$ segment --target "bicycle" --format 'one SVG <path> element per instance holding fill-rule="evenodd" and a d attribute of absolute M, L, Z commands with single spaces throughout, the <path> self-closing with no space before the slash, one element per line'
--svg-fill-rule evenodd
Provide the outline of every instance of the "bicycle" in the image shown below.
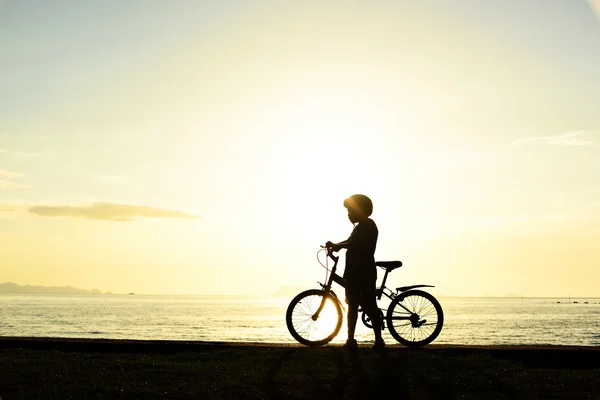
<path fill-rule="evenodd" d="M 442 329 L 444 318 L 443 311 L 439 302 L 433 295 L 418 288 L 435 286 L 422 284 L 398 287 L 395 292 L 385 286 L 386 281 L 389 273 L 402 266 L 402 261 L 377 261 L 376 266 L 386 270 L 380 287 L 375 291 L 379 302 L 384 295 L 391 300 L 387 310 L 379 308 L 382 319 L 382 331 L 386 326 L 393 338 L 403 345 L 411 347 L 421 347 L 427 345 L 437 338 Z M 300 343 L 309 346 L 323 346 L 335 338 L 342 326 L 342 309 L 346 310 L 342 303 L 331 287 L 334 282 L 345 288 L 344 278 L 336 274 L 336 270 L 339 256 L 334 255 L 332 249 L 321 245 L 322 249 L 317 254 L 318 262 L 327 270 L 325 283 L 318 282 L 322 289 L 312 289 L 299 293 L 290 303 L 286 312 L 286 324 L 292 336 Z M 371 322 L 366 313 L 359 309 L 362 321 L 367 327 L 372 328 Z M 326 265 L 321 262 L 318 255 L 323 251 L 327 252 Z M 329 257 L 335 262 L 330 271 L 327 263 Z M 386 310 L 385 319 L 383 314 Z"/>

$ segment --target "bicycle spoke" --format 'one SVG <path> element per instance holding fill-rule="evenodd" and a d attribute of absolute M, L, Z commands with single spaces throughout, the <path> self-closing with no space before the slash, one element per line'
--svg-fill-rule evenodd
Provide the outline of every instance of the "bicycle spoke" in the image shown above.
<path fill-rule="evenodd" d="M 295 327 L 297 332 L 302 332 L 306 333 L 308 337 L 313 337 L 313 333 L 315 326 L 314 321 L 311 320 L 313 319 L 308 319 L 304 321 L 297 325 L 295 323 L 294 326 Z"/>
<path fill-rule="evenodd" d="M 303 329 L 307 326 L 310 326 L 310 323 L 313 322 L 309 319 L 306 319 L 299 322 L 300 323 L 295 323 L 294 326 L 298 332 L 301 329 L 299 328 Z"/>
<path fill-rule="evenodd" d="M 286 316 L 288 327 L 293 336 L 302 343 L 310 345 L 313 344 L 324 344 L 333 338 L 339 331 L 342 319 L 341 310 L 332 298 L 327 298 L 323 304 L 323 292 L 319 291 L 313 291 L 291 303 Z M 322 305 L 318 318 L 314 319 L 312 318 Z"/>
<path fill-rule="evenodd" d="M 304 303 L 300 302 L 298 303 L 297 307 L 298 308 L 294 310 L 294 313 L 299 312 L 304 313 L 302 314 L 308 315 L 308 313 L 311 307 L 310 306 L 308 303 L 310 301 L 307 299 L 306 298 Z"/>
<path fill-rule="evenodd" d="M 434 338 L 440 332 L 436 332 L 442 321 L 440 321 L 441 316 L 436 305 L 427 295 L 422 292 L 408 292 L 399 296 L 403 296 L 397 301 L 393 303 L 394 308 L 388 311 L 389 322 L 388 327 L 393 336 L 398 340 L 406 344 L 413 343 L 418 346 L 429 342 L 432 337 Z"/>

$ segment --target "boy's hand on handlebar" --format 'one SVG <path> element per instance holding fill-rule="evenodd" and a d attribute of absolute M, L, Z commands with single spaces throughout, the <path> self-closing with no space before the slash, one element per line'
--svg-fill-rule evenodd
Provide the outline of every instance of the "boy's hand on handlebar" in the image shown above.
<path fill-rule="evenodd" d="M 326 248 L 330 249 L 335 252 L 338 252 L 341 248 L 341 246 L 335 244 L 330 241 L 328 241 L 325 245 Z"/>

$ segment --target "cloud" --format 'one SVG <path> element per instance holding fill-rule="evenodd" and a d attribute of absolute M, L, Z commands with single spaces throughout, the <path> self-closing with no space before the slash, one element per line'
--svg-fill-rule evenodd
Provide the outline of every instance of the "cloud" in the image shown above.
<path fill-rule="evenodd" d="M 550 145 L 569 146 L 584 146 L 596 143 L 596 140 L 589 140 L 584 137 L 588 135 L 588 132 L 584 131 L 570 131 L 558 135 L 542 136 L 522 138 L 515 140 L 513 144 L 520 145 L 529 142 L 543 142 Z"/>
<path fill-rule="evenodd" d="M 31 188 L 31 186 L 0 179 L 0 188 L 7 188 L 11 189 L 18 188 Z M 5 170 L 0 170 L 0 178 L 4 177 L 9 178 L 20 178 L 25 176 L 25 174 L 21 173 L 13 172 Z"/>
<path fill-rule="evenodd" d="M 13 204 L 9 203 L 1 204 L 0 202 L 0 219 L 13 219 L 22 217 L 27 210 L 27 206 L 23 204 Z"/>
<path fill-rule="evenodd" d="M 5 170 L 0 170 L 0 177 L 16 178 L 25 176 L 23 175 L 25 174 L 21 173 L 13 172 Z"/>
<path fill-rule="evenodd" d="M 0 180 L 0 188 L 10 188 L 8 189 L 17 188 L 31 188 L 31 186 L 22 184 L 15 183 L 7 181 Z"/>
<path fill-rule="evenodd" d="M 12 205 L 0 204 L 0 214 L 5 213 L 12 213 L 12 212 L 16 211 L 16 207 Z"/>
<path fill-rule="evenodd" d="M 8 154 L 20 156 L 31 157 L 37 157 L 41 155 L 38 153 L 33 153 L 14 151 L 4 149 L 0 149 L 0 154 Z"/>
<path fill-rule="evenodd" d="M 84 206 L 45 206 L 43 205 L 30 207 L 28 212 L 45 217 L 68 217 L 88 219 L 93 219 L 109 221 L 132 221 L 138 218 L 168 218 L 191 219 L 198 219 L 203 217 L 180 211 L 155 208 L 150 206 L 135 205 L 101 202 L 97 202 L 90 205 Z"/>

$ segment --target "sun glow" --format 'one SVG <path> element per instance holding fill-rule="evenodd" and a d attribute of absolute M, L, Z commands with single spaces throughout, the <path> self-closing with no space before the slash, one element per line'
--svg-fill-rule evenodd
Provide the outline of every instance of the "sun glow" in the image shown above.
<path fill-rule="evenodd" d="M 439 285 L 446 294 L 520 293 L 525 288 L 528 295 L 564 295 L 565 281 L 575 294 L 597 294 L 599 211 L 598 114 L 591 105 L 600 103 L 599 55 L 588 50 L 599 46 L 597 13 L 599 2 L 561 2 L 542 8 L 524 1 L 515 20 L 515 6 L 499 2 L 376 2 L 272 2 L 269 7 L 253 2 L 146 2 L 138 8 L 113 0 L 99 13 L 85 1 L 74 7 L 40 1 L 38 12 L 31 13 L 26 2 L 0 0 L 0 37 L 15 38 L 0 44 L 0 88 L 0 244 L 0 276 L 15 283 L 78 287 L 137 293 L 269 294 L 284 286 L 313 286 L 322 271 L 314 257 L 320 243 L 346 239 L 352 228 L 341 202 L 351 194 L 364 193 L 374 201 L 373 219 L 379 228 L 376 259 L 402 259 L 408 266 L 391 278 Z M 147 211 L 131 220 L 112 209 L 100 219 L 80 218 L 92 203 L 116 203 Z M 203 217 L 184 220 L 183 214 Z M 148 212 L 148 208 L 175 212 Z"/>
<path fill-rule="evenodd" d="M 334 327 L 337 325 L 339 316 L 338 315 L 335 307 L 331 300 L 328 299 L 321 313 L 319 314 L 318 323 L 315 324 L 315 337 L 322 337 L 326 336 L 332 332 Z"/>
<path fill-rule="evenodd" d="M 382 172 L 384 167 L 373 149 L 380 148 L 373 133 L 384 129 L 381 125 L 382 117 L 365 98 L 352 100 L 339 94 L 316 93 L 296 87 L 289 98 L 281 99 L 279 106 L 264 114 L 267 124 L 266 129 L 272 133 L 270 145 L 275 151 L 263 173 L 272 184 L 269 188 L 269 196 L 277 204 L 310 218 L 331 222 L 330 213 L 335 209 L 338 221 L 340 206 L 344 198 L 354 193 L 363 192 L 373 195 L 385 191 L 386 176 Z M 387 155 L 379 154 L 383 160 Z"/>

